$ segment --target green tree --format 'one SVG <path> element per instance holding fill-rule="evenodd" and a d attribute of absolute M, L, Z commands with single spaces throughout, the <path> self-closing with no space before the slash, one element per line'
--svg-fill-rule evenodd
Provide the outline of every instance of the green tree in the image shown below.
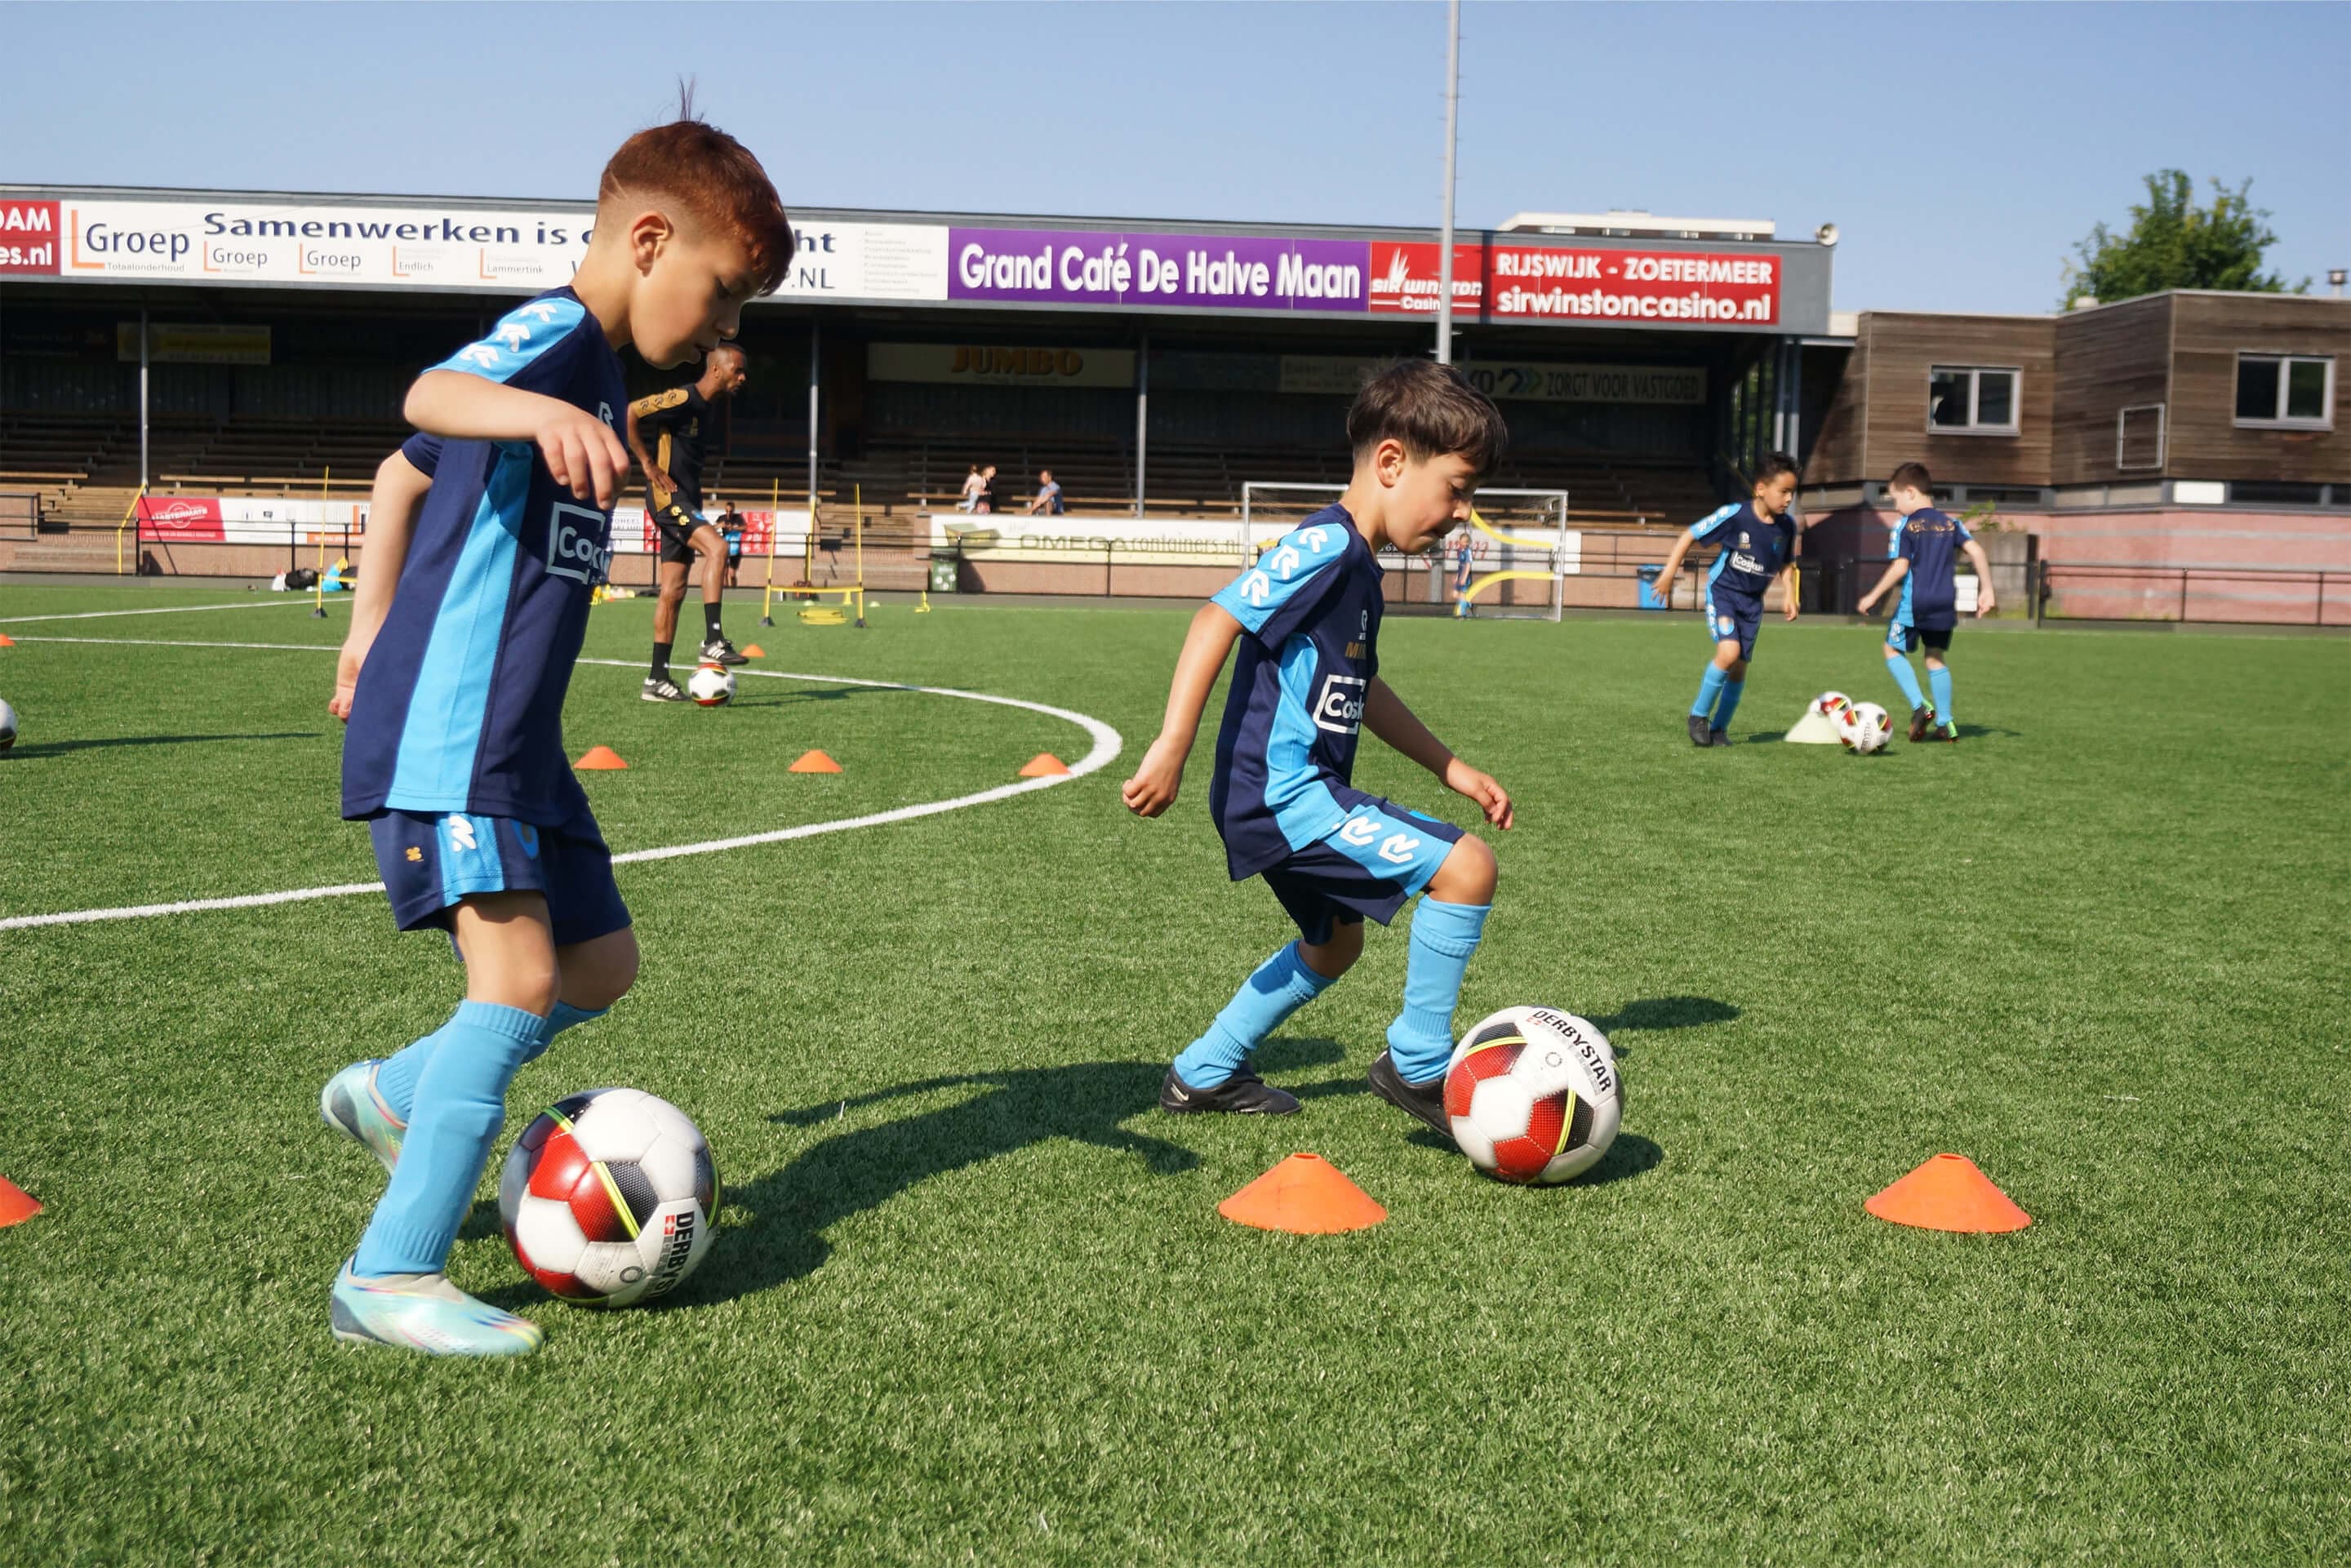
<path fill-rule="evenodd" d="M 2192 182 L 2184 172 L 2169 168 L 2145 177 L 2147 202 L 2132 206 L 2128 232 L 2116 235 L 2102 220 L 2076 247 L 2078 261 L 2067 263 L 2061 310 L 2084 295 L 2109 303 L 2175 287 L 2258 292 L 2307 292 L 2308 279 L 2290 285 L 2280 275 L 2260 271 L 2264 254 L 2277 237 L 2267 226 L 2268 212 L 2250 205 L 2250 177 L 2233 190 L 2213 179 L 2213 202 L 2208 210 L 2194 205 Z"/>

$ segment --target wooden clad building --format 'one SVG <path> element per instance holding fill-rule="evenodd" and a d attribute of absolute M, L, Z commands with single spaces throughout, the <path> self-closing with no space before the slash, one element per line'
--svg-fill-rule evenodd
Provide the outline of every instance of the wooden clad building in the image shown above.
<path fill-rule="evenodd" d="M 2351 416 L 2346 416 L 2345 368 L 2351 365 L 2351 299 L 2263 294 L 2174 291 L 2047 318 L 1864 312 L 1834 388 L 1817 399 L 1819 427 L 1804 469 L 1807 487 L 1862 486 L 1861 500 L 1901 461 L 1924 461 L 1942 489 L 2012 503 L 2034 497 L 2057 507 L 2162 503 L 2351 506 Z"/>

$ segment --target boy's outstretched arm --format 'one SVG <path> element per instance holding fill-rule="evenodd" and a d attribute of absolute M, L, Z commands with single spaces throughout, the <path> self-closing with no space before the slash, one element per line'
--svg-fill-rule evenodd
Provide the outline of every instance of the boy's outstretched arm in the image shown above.
<path fill-rule="evenodd" d="M 1974 538 L 1969 536 L 1960 547 L 1976 569 L 1979 583 L 1975 614 L 1980 617 L 1991 613 L 1996 606 L 1991 578 L 1991 567 L 1986 552 Z"/>
<path fill-rule="evenodd" d="M 1196 611 L 1176 666 L 1161 730 L 1145 753 L 1134 776 L 1123 784 L 1121 794 L 1127 809 L 1148 819 L 1163 813 L 1176 800 L 1206 702 L 1242 627 L 1233 616 L 1212 601 Z"/>
<path fill-rule="evenodd" d="M 409 390 L 403 414 L 417 429 L 446 438 L 535 443 L 553 477 L 580 499 L 609 510 L 619 493 L 619 480 L 629 471 L 630 456 L 619 435 L 597 417 L 562 400 L 458 371 L 434 369 L 425 371 Z"/>
<path fill-rule="evenodd" d="M 1891 562 L 1878 582 L 1859 600 L 1856 607 L 1857 612 L 1865 616 L 1870 614 L 1875 602 L 1895 587 L 1908 572 L 1910 564 L 1907 559 L 1898 557 Z"/>
<path fill-rule="evenodd" d="M 389 612 L 411 538 L 413 522 L 434 480 L 397 450 L 380 465 L 371 497 L 360 574 L 354 592 L 350 625 L 340 653 L 329 712 L 341 720 L 350 719 L 356 683 L 366 656 Z"/>
<path fill-rule="evenodd" d="M 1792 622 L 1800 617 L 1800 583 L 1796 562 L 1792 559 L 1783 569 L 1779 580 L 1783 596 L 1783 618 Z"/>
<path fill-rule="evenodd" d="M 1514 825 L 1514 807 L 1505 789 L 1490 776 L 1466 764 L 1450 751 L 1379 677 L 1374 677 L 1366 688 L 1362 725 L 1385 744 L 1429 770 L 1447 788 L 1479 804 L 1489 823 L 1507 831 Z"/>

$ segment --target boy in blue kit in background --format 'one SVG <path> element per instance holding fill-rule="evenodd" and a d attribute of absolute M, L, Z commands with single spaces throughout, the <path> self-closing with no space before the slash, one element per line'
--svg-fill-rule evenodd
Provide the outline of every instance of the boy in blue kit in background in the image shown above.
<path fill-rule="evenodd" d="M 611 509 L 630 465 L 615 425 L 627 405 L 617 349 L 632 344 L 661 368 L 705 355 L 735 334 L 743 304 L 780 279 L 794 246 L 788 218 L 757 160 L 726 134 L 689 118 L 630 138 L 603 172 L 593 239 L 571 286 L 523 304 L 478 341 L 419 377 L 405 403 L 409 419 L 440 443 L 413 443 L 379 471 L 380 494 L 409 520 L 404 541 L 386 537 L 361 580 L 379 588 L 397 571 L 390 603 L 355 607 L 342 813 L 368 822 L 399 927 L 448 929 L 465 965 L 465 998 L 446 1025 L 389 1059 L 348 1066 L 322 1092 L 322 1113 L 391 1170 L 389 1186 L 330 1292 L 330 1324 L 338 1338 L 454 1354 L 524 1354 L 540 1343 L 536 1325 L 461 1293 L 441 1271 L 501 1124 L 507 1083 L 562 1029 L 597 1017 L 633 984 L 639 952 L 602 839 L 563 748 L 559 715 L 595 586 L 607 573 Z"/>
<path fill-rule="evenodd" d="M 1903 516 L 1895 528 L 1889 565 L 1878 583 L 1861 598 L 1856 608 L 1865 616 L 1898 582 L 1902 589 L 1883 650 L 1888 670 L 1912 708 L 1907 737 L 1915 744 L 1929 737 L 1954 744 L 1959 737 L 1952 714 L 1952 678 L 1945 658 L 1957 621 L 1956 555 L 1964 550 L 1978 572 L 1977 616 L 1991 612 L 1995 603 L 1988 557 L 1963 523 L 1931 507 L 1931 477 L 1924 465 L 1911 462 L 1898 466 L 1888 480 L 1887 496 Z M 1931 702 L 1920 688 L 1907 655 L 1923 646 L 1932 695 Z"/>
<path fill-rule="evenodd" d="M 1425 893 L 1413 919 L 1404 1006 L 1369 1073 L 1374 1091 L 1450 1138 L 1441 1092 L 1453 1045 L 1451 1022 L 1468 959 L 1479 945 L 1497 879 L 1493 852 L 1458 829 L 1351 788 L 1359 726 L 1427 768 L 1500 829 L 1512 826 L 1512 804 L 1499 784 L 1448 752 L 1379 676 L 1376 643 L 1384 604 L 1379 548 L 1421 554 L 1468 517 L 1476 482 L 1500 458 L 1508 433 L 1495 406 L 1449 367 L 1411 361 L 1384 370 L 1364 385 L 1347 417 L 1354 474 L 1340 502 L 1309 517 L 1196 614 L 1174 674 L 1163 727 L 1122 793 L 1131 811 L 1155 818 L 1175 801 L 1206 700 L 1236 640 L 1241 643 L 1217 743 L 1209 804 L 1235 881 L 1260 874 L 1301 933 L 1256 971 L 1205 1031 L 1174 1061 L 1160 1099 L 1168 1113 L 1290 1113 L 1298 1099 L 1260 1081 L 1247 1058 L 1272 1030 L 1347 970 L 1361 953 L 1366 916 L 1386 924 L 1407 899 Z"/>
<path fill-rule="evenodd" d="M 1787 454 L 1773 452 L 1758 461 L 1750 502 L 1721 507 L 1677 536 L 1659 573 L 1659 591 L 1668 593 L 1693 544 L 1717 542 L 1723 548 L 1707 579 L 1699 601 L 1716 648 L 1689 713 L 1687 732 L 1694 746 L 1730 746 L 1729 727 L 1739 706 L 1761 617 L 1763 596 L 1776 574 L 1784 595 L 1783 618 L 1792 622 L 1799 615 L 1795 558 L 1799 529 L 1791 516 L 1797 481 L 1797 465 Z"/>

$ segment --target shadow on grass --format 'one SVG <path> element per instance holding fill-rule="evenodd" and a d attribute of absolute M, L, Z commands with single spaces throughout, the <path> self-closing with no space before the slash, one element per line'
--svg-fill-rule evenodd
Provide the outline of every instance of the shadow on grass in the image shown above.
<path fill-rule="evenodd" d="M 1621 1132 L 1596 1166 L 1563 1185 L 1581 1186 L 1599 1186 L 1640 1176 L 1664 1163 L 1664 1150 L 1652 1140 L 1638 1134 Z M 1458 1156 L 1456 1145 L 1426 1127 L 1419 1127 L 1406 1136 L 1407 1144 Z"/>
<path fill-rule="evenodd" d="M 326 731 L 158 736 L 81 739 L 17 745 L 0 754 L 0 760 L 47 757 L 89 749 L 213 743 L 227 741 L 267 741 L 299 738 L 319 738 Z"/>
<path fill-rule="evenodd" d="M 1710 998 L 1685 996 L 1640 999 L 1626 1004 L 1614 1014 L 1592 1017 L 1590 1020 L 1609 1037 L 1612 1049 L 1619 1057 L 1632 1054 L 1622 1035 L 1711 1025 L 1734 1020 L 1741 1015 L 1740 1008 Z"/>
<path fill-rule="evenodd" d="M 1063 1139 L 1139 1158 L 1155 1173 L 1172 1174 L 1196 1167 L 1199 1156 L 1184 1147 L 1122 1125 L 1154 1107 L 1165 1068 L 1158 1062 L 1087 1063 L 934 1078 L 777 1114 L 769 1120 L 789 1126 L 815 1128 L 888 1101 L 949 1091 L 968 1092 L 953 1104 L 824 1137 L 779 1169 L 725 1193 L 723 1202 L 747 1210 L 752 1223 L 733 1229 L 676 1299 L 680 1306 L 731 1299 L 805 1276 L 821 1266 L 831 1251 L 823 1233 L 837 1222 L 880 1206 L 922 1181 L 1045 1142 Z"/>

